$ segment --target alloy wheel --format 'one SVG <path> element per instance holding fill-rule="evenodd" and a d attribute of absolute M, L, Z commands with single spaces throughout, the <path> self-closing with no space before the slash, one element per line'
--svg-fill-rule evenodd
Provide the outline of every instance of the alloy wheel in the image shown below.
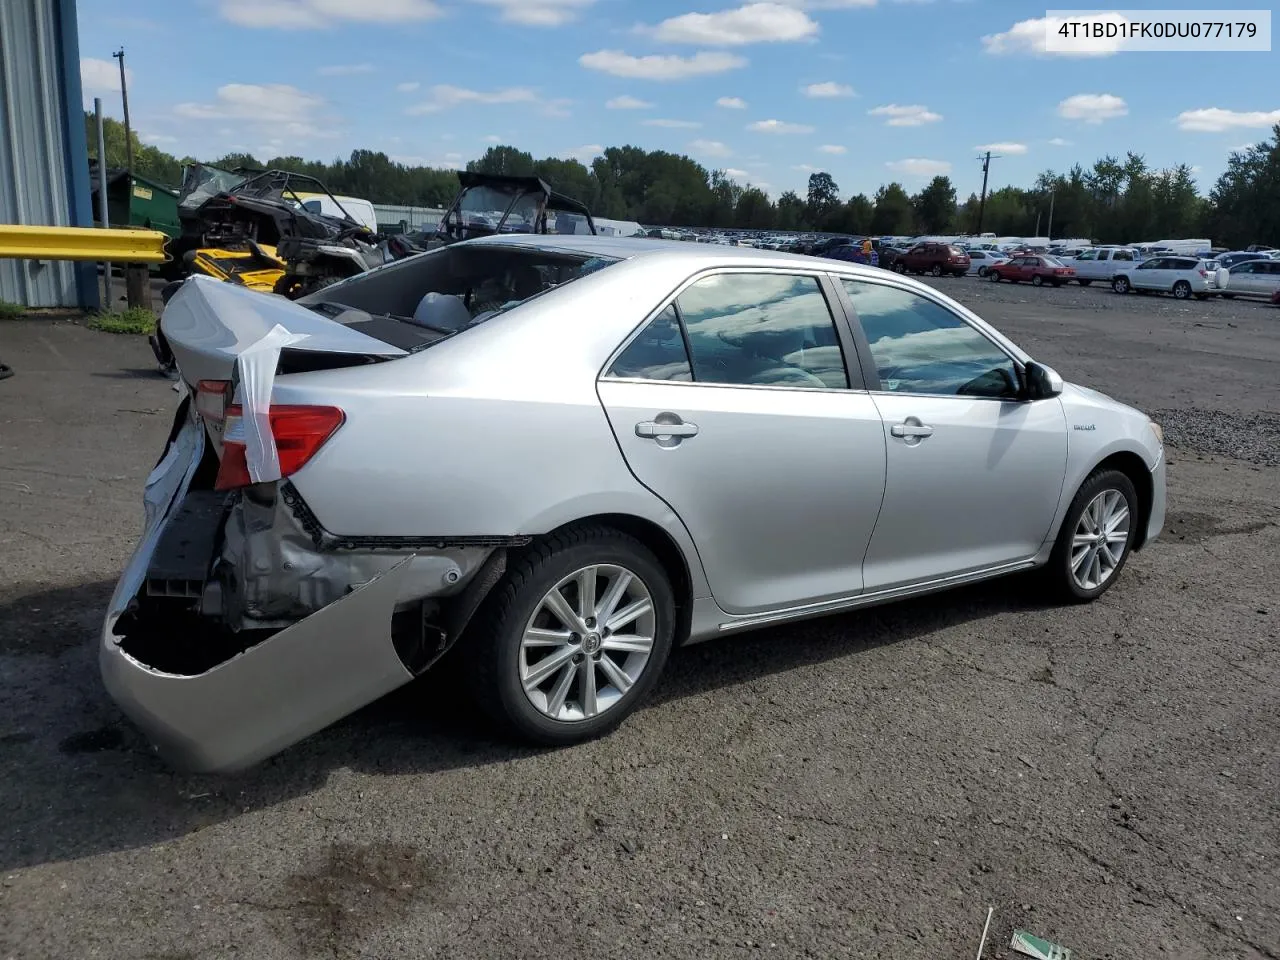
<path fill-rule="evenodd" d="M 519 658 L 520 683 L 529 701 L 543 716 L 565 723 L 593 718 L 615 707 L 640 678 L 650 661 L 657 623 L 653 600 L 648 587 L 636 573 L 616 564 L 600 564 L 581 568 L 561 580 L 544 595 L 522 633 Z"/>
<path fill-rule="evenodd" d="M 1076 585 L 1083 590 L 1092 591 L 1104 584 L 1114 575 L 1125 555 L 1128 545 L 1130 529 L 1130 510 L 1126 498 L 1119 490 L 1108 488 L 1097 494 L 1084 509 L 1074 531 L 1071 548 L 1071 574 Z"/>

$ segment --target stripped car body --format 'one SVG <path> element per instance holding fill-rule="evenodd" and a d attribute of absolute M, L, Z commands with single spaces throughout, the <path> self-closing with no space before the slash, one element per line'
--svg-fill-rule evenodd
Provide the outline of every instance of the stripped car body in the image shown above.
<path fill-rule="evenodd" d="M 293 302 L 194 276 L 170 298 L 160 325 L 177 361 L 184 393 L 165 452 L 146 483 L 146 531 L 109 604 L 100 645 L 101 668 L 110 693 L 168 758 L 197 770 L 232 770 L 254 763 L 414 678 L 457 643 L 480 644 L 467 628 L 479 614 L 491 627 L 498 593 L 514 594 L 511 565 L 555 554 L 567 530 L 608 528 L 655 560 L 675 602 L 669 631 L 681 642 L 892 600 L 1049 563 L 1082 485 L 1108 464 L 1127 473 L 1140 497 L 1124 547 L 1138 549 L 1161 529 L 1164 512 L 1164 449 L 1144 416 L 1099 394 L 1063 383 L 970 312 L 922 284 L 881 271 L 794 255 L 640 240 L 526 235 L 468 240 L 389 265 Z M 618 367 L 620 355 L 701 278 L 800 277 L 822 291 L 841 341 L 834 351 L 808 344 L 801 351 L 841 362 L 839 390 L 769 372 L 771 386 L 731 386 L 639 376 Z M 839 284 L 923 298 L 997 350 L 1023 388 L 999 402 L 961 398 L 966 410 L 1004 410 L 986 442 L 970 426 L 926 443 L 888 420 L 896 404 L 919 403 L 945 420 L 942 401 L 893 393 Z M 948 473 L 894 459 L 929 456 L 931 448 L 988 473 L 951 504 L 933 505 L 922 485 Z M 1004 509 L 1009 543 L 984 543 L 981 512 Z M 914 558 L 901 551 L 937 529 L 950 530 L 957 543 L 922 545 Z M 678 475 L 682 463 L 731 472 L 716 482 Z M 909 516 L 895 505 L 898 493 L 915 501 Z M 741 443 L 757 423 L 765 442 Z M 629 685 L 612 660 L 605 673 Z"/>

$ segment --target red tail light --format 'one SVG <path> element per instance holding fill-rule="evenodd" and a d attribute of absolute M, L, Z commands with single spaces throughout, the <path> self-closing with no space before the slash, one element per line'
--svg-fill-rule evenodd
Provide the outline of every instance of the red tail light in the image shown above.
<path fill-rule="evenodd" d="M 280 465 L 281 478 L 288 477 L 302 468 L 346 420 L 342 409 L 330 406 L 292 405 L 277 405 L 270 408 L 269 419 Z M 248 469 L 242 408 L 239 404 L 226 407 L 226 426 L 223 438 L 222 457 L 214 489 L 227 490 L 250 485 L 252 481 Z"/>
<path fill-rule="evenodd" d="M 1208 273 L 1206 269 L 1201 268 L 1197 271 L 1201 277 L 1207 277 Z"/>

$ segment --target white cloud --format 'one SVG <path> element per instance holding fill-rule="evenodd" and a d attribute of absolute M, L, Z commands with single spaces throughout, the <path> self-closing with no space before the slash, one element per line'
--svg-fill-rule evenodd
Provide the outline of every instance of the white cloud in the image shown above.
<path fill-rule="evenodd" d="M 1229 153 L 1242 153 L 1250 150 L 1257 144 L 1253 143 L 1245 143 L 1229 148 Z"/>
<path fill-rule="evenodd" d="M 584 145 L 564 151 L 561 155 L 561 159 L 571 159 L 578 160 L 586 164 L 599 155 L 603 153 L 604 147 L 598 144 Z"/>
<path fill-rule="evenodd" d="M 1051 51 L 1047 49 L 1048 32 L 1060 28 L 1066 21 L 1062 18 L 1044 17 L 1019 21 L 1006 31 L 981 37 L 985 53 L 996 55 L 1016 54 L 1042 56 L 1087 57 L 1109 56 L 1119 52 L 1123 42 L 1117 39 L 1072 39 L 1069 47 Z M 1118 13 L 1103 13 L 1072 17 L 1072 22 L 1126 24 L 1126 19 Z"/>
<path fill-rule="evenodd" d="M 731 109 L 745 109 L 747 105 L 746 101 L 738 97 L 721 97 L 716 100 L 716 105 L 722 108 Z"/>
<path fill-rule="evenodd" d="M 316 70 L 317 74 L 323 76 L 347 76 L 373 73 L 376 69 L 372 63 L 358 63 L 356 64 L 338 64 L 325 66 Z"/>
<path fill-rule="evenodd" d="M 397 84 L 395 89 L 399 92 L 404 93 L 409 93 L 417 91 L 421 85 L 419 81 L 408 81 Z"/>
<path fill-rule="evenodd" d="M 576 19 L 581 12 L 592 5 L 596 0 L 472 0 L 485 5 L 498 8 L 501 12 L 500 20 L 532 26 L 558 26 Z"/>
<path fill-rule="evenodd" d="M 1058 104 L 1057 113 L 1061 118 L 1081 121 L 1092 124 L 1098 124 L 1107 120 L 1125 116 L 1129 112 L 1127 104 L 1122 98 L 1109 94 L 1079 94 L 1064 99 Z"/>
<path fill-rule="evenodd" d="M 828 81 L 829 82 L 812 83 L 802 88 L 804 95 L 811 98 L 845 98 L 855 96 L 855 91 L 849 85 Z"/>
<path fill-rule="evenodd" d="M 732 151 L 722 142 L 713 140 L 698 139 L 693 141 L 688 145 L 690 150 L 700 155 L 715 157 L 728 157 L 732 155 Z"/>
<path fill-rule="evenodd" d="M 571 113 L 568 108 L 574 101 L 568 98 L 556 98 L 546 102 L 541 106 L 540 113 L 544 116 L 549 118 L 562 119 L 570 117 Z"/>
<path fill-rule="evenodd" d="M 251 122 L 270 128 L 270 132 L 280 137 L 303 138 L 329 138 L 337 135 L 332 118 L 320 115 L 326 104 L 323 98 L 286 84 L 243 84 L 233 83 L 218 87 L 213 103 L 182 102 L 174 106 L 174 113 L 183 118 L 203 121 L 221 119 Z"/>
<path fill-rule="evenodd" d="M 879 0 L 782 0 L 789 5 L 816 10 L 828 10 L 862 8 L 874 7 Z"/>
<path fill-rule="evenodd" d="M 260 28 L 301 29 L 325 29 L 346 23 L 388 24 L 428 20 L 441 16 L 442 10 L 434 0 L 373 0 L 366 2 L 347 0 L 218 0 L 218 11 L 224 19 L 241 26 Z"/>
<path fill-rule="evenodd" d="M 497 144 L 501 142 L 501 138 L 499 136 L 490 134 L 484 137 L 484 142 L 493 144 Z"/>
<path fill-rule="evenodd" d="M 1178 128 L 1185 131 L 1218 133 L 1236 129 L 1258 129 L 1269 128 L 1280 122 L 1280 109 L 1266 112 L 1262 111 L 1236 111 L 1215 107 L 1185 111 L 1177 117 Z"/>
<path fill-rule="evenodd" d="M 953 167 L 946 161 L 918 158 L 909 158 L 886 163 L 887 167 L 893 172 L 907 176 L 921 178 L 929 178 L 942 175 L 948 175 Z"/>
<path fill-rule="evenodd" d="M 793 165 L 791 169 L 802 172 L 811 173 L 821 172 L 821 168 L 807 164 L 801 164 L 797 165 Z"/>
<path fill-rule="evenodd" d="M 904 105 L 890 104 L 877 107 L 868 111 L 869 116 L 887 117 L 886 124 L 890 126 L 903 127 L 916 127 L 940 121 L 944 118 L 922 105 Z"/>
<path fill-rule="evenodd" d="M 656 118 L 643 120 L 642 124 L 648 126 L 675 129 L 696 129 L 702 126 L 701 122 L 675 119 Z"/>
<path fill-rule="evenodd" d="M 734 178 L 745 178 L 749 176 L 748 171 L 730 167 L 731 168 L 725 168 L 723 172 L 728 176 Z"/>
<path fill-rule="evenodd" d="M 1072 145 L 1072 141 L 1059 137 L 1053 137 L 1048 142 L 1049 144 L 1056 147 L 1064 147 Z"/>
<path fill-rule="evenodd" d="M 178 138 L 170 135 L 148 132 L 142 132 L 138 134 L 140 140 L 145 143 L 159 146 L 178 142 Z"/>
<path fill-rule="evenodd" d="M 840 145 L 831 145 L 823 145 L 818 148 L 819 152 L 834 155 L 842 155 L 847 153 L 847 147 Z"/>
<path fill-rule="evenodd" d="M 118 92 L 121 90 L 118 62 L 84 57 L 80 62 L 81 80 L 84 94 L 92 93 Z M 133 78 L 131 69 L 126 67 L 126 81 L 132 85 Z"/>
<path fill-rule="evenodd" d="M 580 66 L 620 77 L 660 81 L 679 80 L 697 76 L 721 73 L 747 66 L 746 59 L 738 55 L 714 51 L 699 51 L 688 57 L 672 55 L 653 55 L 637 57 L 618 50 L 603 50 L 582 55 L 579 59 Z"/>
<path fill-rule="evenodd" d="M 730 46 L 769 42 L 794 42 L 813 38 L 819 31 L 819 25 L 800 9 L 774 2 L 758 2 L 710 14 L 693 12 L 667 19 L 652 28 L 642 27 L 641 32 L 652 34 L 659 42 L 694 44 L 708 46 Z"/>
<path fill-rule="evenodd" d="M 620 109 L 624 110 L 639 109 L 648 109 L 653 108 L 654 104 L 629 95 L 623 95 L 608 100 L 605 105 L 609 109 Z"/>
<path fill-rule="evenodd" d="M 1028 148 L 1025 144 L 1013 142 L 997 142 L 983 145 L 979 145 L 974 148 L 979 151 L 987 151 L 1007 155 L 1023 155 L 1028 152 Z"/>
<path fill-rule="evenodd" d="M 756 132 L 779 134 L 805 134 L 814 132 L 814 128 L 808 125 L 786 122 L 775 119 L 769 119 L 754 122 L 748 125 L 746 129 Z"/>
<path fill-rule="evenodd" d="M 446 85 L 437 85 L 430 88 L 430 98 L 408 108 L 405 112 L 410 115 L 420 115 L 438 112 L 464 104 L 475 104 L 486 105 L 537 102 L 537 96 L 531 89 L 520 87 L 506 88 L 488 92 L 483 92 Z"/>

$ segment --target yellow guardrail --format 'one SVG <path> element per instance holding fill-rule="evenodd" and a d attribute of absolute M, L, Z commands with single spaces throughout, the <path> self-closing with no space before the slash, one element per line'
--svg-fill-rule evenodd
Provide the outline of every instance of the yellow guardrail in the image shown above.
<path fill-rule="evenodd" d="M 163 249 L 167 236 L 161 232 L 148 230 L 12 225 L 0 224 L 0 258 L 11 258 L 41 260 L 66 260 L 133 263 L 160 263 L 168 259 Z"/>

